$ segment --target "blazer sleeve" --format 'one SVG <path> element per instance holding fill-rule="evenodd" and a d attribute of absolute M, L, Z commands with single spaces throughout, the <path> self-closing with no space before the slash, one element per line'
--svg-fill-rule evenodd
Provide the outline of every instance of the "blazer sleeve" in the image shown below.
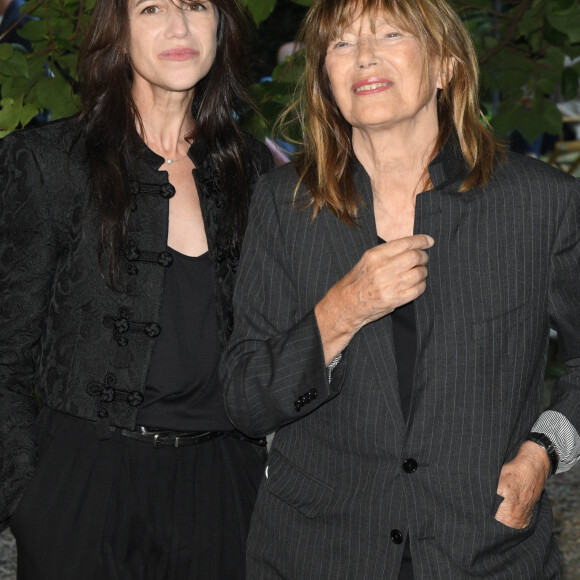
<path fill-rule="evenodd" d="M 43 188 L 43 179 L 35 153 L 29 149 L 23 136 L 5 138 L 0 143 L 0 527 L 5 528 L 21 497 L 34 469 L 36 453 L 35 423 L 37 404 L 33 395 L 38 374 L 41 340 L 46 327 L 53 279 L 62 227 L 51 218 L 51 200 Z"/>
<path fill-rule="evenodd" d="M 566 367 L 566 372 L 555 384 L 550 408 L 540 418 L 533 429 L 548 433 L 558 449 L 560 456 L 559 472 L 569 470 L 580 458 L 580 358 L 580 180 L 576 179 L 573 183 L 566 208 L 562 215 L 551 254 L 551 277 L 548 310 L 552 327 L 557 331 L 559 357 Z"/>
<path fill-rule="evenodd" d="M 288 257 L 286 232 L 292 232 L 297 222 L 285 223 L 280 214 L 285 211 L 286 219 L 295 211 L 291 206 L 293 187 L 289 181 L 285 182 L 286 195 L 277 195 L 275 190 L 282 182 L 275 172 L 260 179 L 252 201 L 250 217 L 242 252 L 234 295 L 234 332 L 226 348 L 222 362 L 222 378 L 224 382 L 226 406 L 230 419 L 239 430 L 250 436 L 263 436 L 284 425 L 302 418 L 339 393 L 344 380 L 344 362 L 334 370 L 330 382 L 325 364 L 322 345 L 312 304 L 309 311 L 301 313 L 298 306 L 299 285 Z M 274 201 L 276 197 L 287 199 L 279 208 Z M 316 251 L 315 246 L 311 246 L 308 251 Z"/>

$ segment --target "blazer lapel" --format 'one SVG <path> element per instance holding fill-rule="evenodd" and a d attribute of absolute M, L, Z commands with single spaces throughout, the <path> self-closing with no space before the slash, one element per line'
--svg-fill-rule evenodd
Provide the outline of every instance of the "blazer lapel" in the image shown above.
<path fill-rule="evenodd" d="M 353 357 L 363 356 L 373 363 L 372 376 L 381 378 L 377 383 L 363 386 L 375 389 L 380 392 L 385 402 L 392 422 L 402 434 L 405 428 L 401 406 L 391 319 L 387 316 L 367 325 L 360 331 L 348 347 L 349 355 Z M 358 224 L 354 227 L 336 227 L 337 219 L 328 212 L 324 212 L 330 228 L 332 245 L 337 269 L 341 277 L 347 274 L 358 262 L 365 252 L 379 244 L 374 215 L 373 194 L 370 179 L 362 165 L 356 160 L 354 180 L 361 198 L 358 210 Z"/>

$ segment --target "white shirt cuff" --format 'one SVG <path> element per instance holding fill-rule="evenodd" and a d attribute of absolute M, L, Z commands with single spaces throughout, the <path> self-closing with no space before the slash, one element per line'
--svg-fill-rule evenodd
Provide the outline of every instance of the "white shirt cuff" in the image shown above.
<path fill-rule="evenodd" d="M 543 412 L 532 428 L 532 431 L 542 433 L 549 437 L 554 444 L 558 454 L 559 458 L 558 468 L 556 473 L 566 472 L 576 464 L 580 458 L 580 436 L 574 427 L 566 417 L 558 412 L 550 410 Z"/>

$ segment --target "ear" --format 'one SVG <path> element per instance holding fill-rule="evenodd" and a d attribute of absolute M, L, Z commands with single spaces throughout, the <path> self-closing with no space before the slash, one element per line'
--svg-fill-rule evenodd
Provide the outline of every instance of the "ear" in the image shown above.
<path fill-rule="evenodd" d="M 446 67 L 442 64 L 439 70 L 437 81 L 437 89 L 441 89 L 445 88 L 452 79 L 456 60 L 455 57 L 452 57 L 447 60 L 447 65 Z"/>

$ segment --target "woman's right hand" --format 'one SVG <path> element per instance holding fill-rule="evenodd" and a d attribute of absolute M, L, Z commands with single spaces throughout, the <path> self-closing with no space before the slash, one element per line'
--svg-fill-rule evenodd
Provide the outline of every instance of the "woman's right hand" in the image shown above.
<path fill-rule="evenodd" d="M 385 244 L 381 244 L 365 252 L 359 261 L 348 274 L 332 286 L 315 308 L 315 313 L 318 324 L 327 366 L 346 347 L 354 335 L 365 325 L 390 313 L 396 308 L 417 299 L 425 290 L 426 286 L 428 256 L 425 250 L 433 246 L 435 240 L 427 235 L 419 234 L 395 240 Z"/>

